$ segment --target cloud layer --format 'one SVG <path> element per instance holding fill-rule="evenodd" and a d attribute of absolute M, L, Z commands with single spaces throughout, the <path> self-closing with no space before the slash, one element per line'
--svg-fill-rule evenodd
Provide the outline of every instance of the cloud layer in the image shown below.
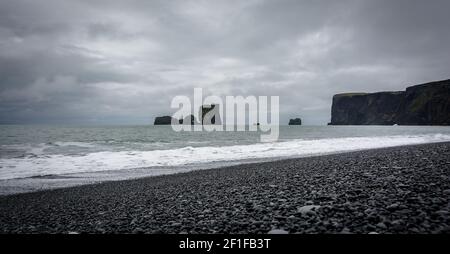
<path fill-rule="evenodd" d="M 450 2 L 446 0 L 404 0 L 282 1 L 264 0 L 234 1 L 174 1 L 120 1 L 0 0 L 0 123 L 106 123 L 129 124 L 151 123 L 154 116 L 171 113 L 170 102 L 175 95 L 193 95 L 193 87 L 202 87 L 207 94 L 224 95 L 280 95 L 281 123 L 287 122 L 289 118 L 302 117 L 305 124 L 326 124 L 330 118 L 331 97 L 334 93 L 353 91 L 403 90 L 406 86 L 429 81 L 450 78 Z"/>

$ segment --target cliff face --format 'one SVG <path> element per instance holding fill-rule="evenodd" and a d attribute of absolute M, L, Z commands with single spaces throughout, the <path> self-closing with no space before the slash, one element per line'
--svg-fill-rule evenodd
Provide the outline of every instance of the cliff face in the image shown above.
<path fill-rule="evenodd" d="M 450 125 L 450 80 L 446 80 L 444 81 L 436 82 L 410 87 L 406 89 L 405 96 L 398 115 L 398 123 L 405 125 Z"/>
<path fill-rule="evenodd" d="M 409 87 L 405 91 L 393 92 L 338 94 L 333 97 L 331 125 L 391 125 L 395 124 L 402 125 L 450 125 L 450 80 L 445 80 Z"/>
<path fill-rule="evenodd" d="M 341 94 L 333 96 L 332 113 L 332 117 L 331 124 L 336 125 L 392 125 L 396 123 L 396 113 L 399 109 L 403 96 L 403 92 L 380 92 L 382 93 L 364 94 Z"/>

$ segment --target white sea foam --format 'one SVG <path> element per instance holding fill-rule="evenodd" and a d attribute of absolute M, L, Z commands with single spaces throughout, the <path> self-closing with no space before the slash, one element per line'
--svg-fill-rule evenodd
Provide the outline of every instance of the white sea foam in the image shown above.
<path fill-rule="evenodd" d="M 68 147 L 89 148 L 94 148 L 98 146 L 94 144 L 85 142 L 52 142 L 50 143 L 26 144 L 17 144 L 5 145 L 1 145 L 1 147 L 5 149 L 22 150 L 28 153 L 37 155 L 41 155 L 45 153 L 45 150 L 52 149 L 58 149 Z"/>
<path fill-rule="evenodd" d="M 91 148 L 97 146 L 91 143 L 83 142 L 54 142 L 53 145 L 61 147 L 66 147 L 70 146 L 86 148 Z"/>
<path fill-rule="evenodd" d="M 45 175 L 55 175 L 116 170 L 127 170 L 146 167 L 175 166 L 216 162 L 287 157 L 299 157 L 358 150 L 406 145 L 450 141 L 450 135 L 444 134 L 428 134 L 426 135 L 370 137 L 357 137 L 305 140 L 300 139 L 271 143 L 261 143 L 249 145 L 242 145 L 215 147 L 187 147 L 175 149 L 146 151 L 94 152 L 82 156 L 48 155 L 42 157 L 24 158 L 6 158 L 0 159 L 0 179 L 8 179 L 21 178 Z M 171 174 L 177 171 L 171 169 Z"/>

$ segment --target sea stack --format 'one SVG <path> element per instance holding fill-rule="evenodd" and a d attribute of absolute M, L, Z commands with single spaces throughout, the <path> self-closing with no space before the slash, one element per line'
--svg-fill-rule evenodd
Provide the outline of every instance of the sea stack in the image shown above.
<path fill-rule="evenodd" d="M 217 104 L 212 104 L 210 105 L 202 105 L 200 108 L 201 121 L 202 125 L 205 124 L 220 124 L 220 120 L 219 107 L 221 107 Z M 211 114 L 207 114 L 212 111 L 213 111 Z M 217 115 L 217 119 L 216 117 Z"/>
<path fill-rule="evenodd" d="M 289 125 L 302 125 L 302 121 L 301 118 L 296 118 L 294 119 L 290 119 L 288 126 Z"/>
<path fill-rule="evenodd" d="M 330 125 L 435 125 L 450 125 L 450 80 L 443 80 L 414 86 L 406 88 L 406 91 L 367 93 L 354 93 L 338 94 L 333 96 L 331 119 Z"/>
<path fill-rule="evenodd" d="M 173 118 L 170 116 L 163 116 L 159 117 L 155 117 L 154 124 L 155 125 L 171 125 L 172 121 Z"/>
<path fill-rule="evenodd" d="M 188 124 L 190 121 L 190 125 L 194 125 L 195 123 L 195 117 L 192 115 L 188 115 L 190 116 L 186 116 L 184 119 L 180 119 L 179 122 L 179 124 L 183 124 L 187 122 Z"/>

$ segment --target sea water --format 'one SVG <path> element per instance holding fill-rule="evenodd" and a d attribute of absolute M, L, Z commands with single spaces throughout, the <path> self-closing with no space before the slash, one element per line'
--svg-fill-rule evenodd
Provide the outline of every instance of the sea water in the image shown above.
<path fill-rule="evenodd" d="M 192 170 L 259 161 L 267 161 L 285 158 L 301 157 L 367 149 L 427 143 L 450 141 L 450 127 L 433 126 L 280 126 L 280 137 L 277 142 L 259 143 L 260 133 L 256 132 L 174 132 L 170 126 L 56 126 L 34 125 L 0 125 L 0 189 L 25 183 L 34 186 L 38 181 L 42 188 L 65 186 L 87 181 L 91 182 L 178 173 Z"/>

